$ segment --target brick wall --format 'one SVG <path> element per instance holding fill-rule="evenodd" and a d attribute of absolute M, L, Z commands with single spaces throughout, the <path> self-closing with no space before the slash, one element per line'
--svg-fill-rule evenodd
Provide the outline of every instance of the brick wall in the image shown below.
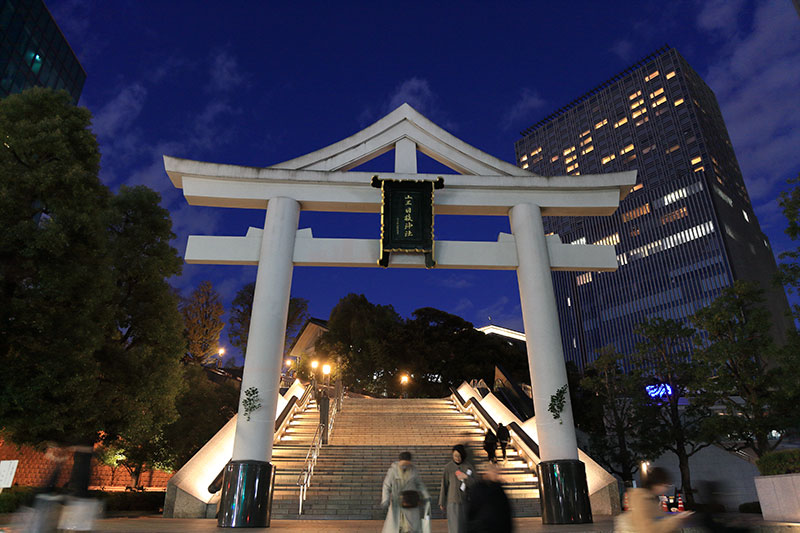
<path fill-rule="evenodd" d="M 19 460 L 14 480 L 14 485 L 31 486 L 44 486 L 53 471 L 55 465 L 46 458 L 44 451 L 39 451 L 29 446 L 19 446 L 9 441 L 0 438 L 0 460 Z M 121 466 L 112 471 L 110 467 L 99 463 L 93 458 L 90 488 L 120 490 L 134 484 L 127 470 Z M 156 490 L 165 488 L 173 473 L 156 470 L 155 471 L 145 470 L 140 477 L 140 483 L 147 489 Z M 64 461 L 62 469 L 57 482 L 57 486 L 64 486 L 68 481 L 72 466 L 72 457 Z"/>

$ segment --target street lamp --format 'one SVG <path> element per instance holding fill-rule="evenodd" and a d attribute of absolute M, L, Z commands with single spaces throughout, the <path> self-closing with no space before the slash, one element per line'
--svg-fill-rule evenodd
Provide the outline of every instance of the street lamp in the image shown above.
<path fill-rule="evenodd" d="M 406 388 L 409 382 L 409 376 L 405 374 L 401 376 L 400 381 L 401 385 L 403 389 L 403 398 L 407 398 L 407 390 Z"/>
<path fill-rule="evenodd" d="M 329 364 L 325 364 L 322 368 L 323 375 L 325 376 L 326 386 L 326 388 L 329 384 L 329 376 L 331 372 L 331 367 Z"/>

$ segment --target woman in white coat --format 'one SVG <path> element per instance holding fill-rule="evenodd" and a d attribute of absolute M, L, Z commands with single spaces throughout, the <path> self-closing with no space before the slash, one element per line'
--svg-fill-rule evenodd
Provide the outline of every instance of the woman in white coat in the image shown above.
<path fill-rule="evenodd" d="M 399 454 L 399 460 L 391 465 L 383 482 L 382 499 L 382 506 L 388 510 L 382 533 L 430 533 L 430 495 L 412 462 L 412 455 L 406 451 Z"/>

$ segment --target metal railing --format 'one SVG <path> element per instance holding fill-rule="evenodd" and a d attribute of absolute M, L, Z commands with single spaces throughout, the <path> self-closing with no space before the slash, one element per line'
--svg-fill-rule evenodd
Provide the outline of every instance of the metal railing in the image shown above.
<path fill-rule="evenodd" d="M 299 498 L 298 515 L 302 515 L 304 501 L 306 500 L 308 488 L 310 486 L 317 460 L 319 456 L 322 445 L 327 442 L 331 435 L 333 430 L 336 414 L 341 410 L 342 400 L 345 392 L 342 390 L 341 394 L 334 399 L 330 408 L 327 427 L 323 424 L 318 425 L 306 456 L 302 470 L 297 480 L 297 484 L 300 488 Z M 326 439 L 323 443 L 323 435 Z"/>

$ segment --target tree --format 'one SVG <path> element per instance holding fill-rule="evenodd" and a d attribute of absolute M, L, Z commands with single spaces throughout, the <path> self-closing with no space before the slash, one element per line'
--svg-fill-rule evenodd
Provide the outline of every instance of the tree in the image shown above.
<path fill-rule="evenodd" d="M 211 281 L 203 281 L 182 304 L 181 309 L 184 321 L 185 333 L 187 346 L 184 361 L 194 362 L 203 365 L 211 365 L 218 361 L 219 353 L 219 342 L 220 334 L 225 325 L 221 318 L 224 311 L 219 295 L 214 289 Z"/>
<path fill-rule="evenodd" d="M 591 370 L 581 382 L 582 387 L 594 393 L 595 403 L 601 406 L 600 427 L 591 432 L 589 451 L 590 455 L 613 473 L 621 477 L 626 486 L 632 486 L 634 473 L 639 469 L 641 462 L 655 455 L 658 449 L 654 449 L 646 429 L 652 426 L 653 418 L 656 413 L 646 401 L 644 388 L 638 370 L 627 374 L 621 370 L 622 356 L 611 345 L 600 349 L 597 359 L 592 363 Z"/>
<path fill-rule="evenodd" d="M 332 310 L 328 322 L 329 331 L 323 334 L 316 342 L 315 351 L 320 354 L 328 353 L 342 356 L 341 371 L 343 384 L 350 389 L 375 394 L 384 394 L 397 381 L 398 361 L 391 354 L 403 321 L 392 306 L 375 305 L 369 302 L 365 296 L 351 293 L 342 298 Z"/>
<path fill-rule="evenodd" d="M 707 332 L 708 339 L 696 353 L 695 358 L 708 366 L 714 377 L 707 382 L 706 391 L 713 394 L 724 407 L 726 417 L 712 417 L 709 421 L 714 433 L 724 436 L 721 445 L 733 451 L 750 447 L 759 457 L 775 449 L 782 439 L 769 440 L 772 430 L 784 433 L 797 421 L 795 399 L 800 389 L 800 375 L 797 362 L 782 361 L 770 334 L 770 315 L 763 307 L 763 291 L 755 284 L 736 280 L 732 286 L 725 289 L 711 305 L 697 312 L 693 318 L 694 325 Z M 797 352 L 788 350 L 783 352 L 786 357 Z M 779 386 L 783 381 L 788 385 L 788 390 Z"/>
<path fill-rule="evenodd" d="M 788 180 L 789 184 L 794 186 L 789 192 L 782 192 L 778 202 L 782 209 L 788 223 L 785 233 L 794 241 L 800 240 L 800 173 L 798 177 Z M 797 293 L 800 289 L 800 246 L 794 250 L 789 250 L 780 254 L 779 258 L 783 261 L 779 266 L 779 281 L 791 292 Z M 794 303 L 793 308 L 795 319 L 800 319 L 800 306 Z"/>
<path fill-rule="evenodd" d="M 712 415 L 709 407 L 716 399 L 704 394 L 703 388 L 709 375 L 708 369 L 703 365 L 691 360 L 691 347 L 695 331 L 679 322 L 671 319 L 654 318 L 646 320 L 634 330 L 644 339 L 637 344 L 636 363 L 649 386 L 654 387 L 651 404 L 658 411 L 653 424 L 648 430 L 648 435 L 656 448 L 670 451 L 677 456 L 681 478 L 682 489 L 688 505 L 693 505 L 694 501 L 689 462 L 689 457 L 710 445 L 711 439 L 705 432 L 704 420 Z M 685 405 L 680 404 L 681 399 L 686 401 Z"/>
<path fill-rule="evenodd" d="M 243 356 L 245 356 L 252 312 L 255 287 L 255 282 L 247 284 L 238 291 L 231 305 L 229 323 L 230 327 L 229 338 L 232 345 L 240 350 Z M 309 318 L 308 309 L 308 300 L 303 298 L 291 297 L 289 303 L 285 341 L 285 350 L 288 350 L 301 328 Z"/>

